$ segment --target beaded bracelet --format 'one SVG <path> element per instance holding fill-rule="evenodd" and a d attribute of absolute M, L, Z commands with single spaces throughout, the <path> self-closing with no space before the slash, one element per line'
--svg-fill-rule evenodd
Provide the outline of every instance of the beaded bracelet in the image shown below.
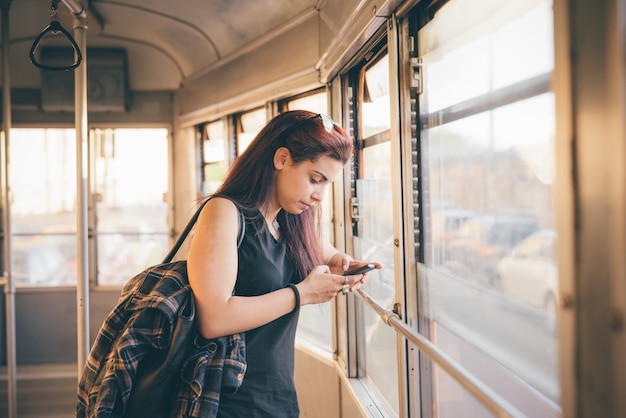
<path fill-rule="evenodd" d="M 300 306 L 300 294 L 295 284 L 291 283 L 290 283 L 286 286 L 292 289 L 294 293 L 296 302 L 295 305 L 295 306 L 292 312 L 297 310 Z"/>

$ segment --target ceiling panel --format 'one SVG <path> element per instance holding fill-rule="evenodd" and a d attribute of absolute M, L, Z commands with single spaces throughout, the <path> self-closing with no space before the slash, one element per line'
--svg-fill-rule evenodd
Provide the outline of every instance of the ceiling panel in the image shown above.
<path fill-rule="evenodd" d="M 218 67 L 242 49 L 246 49 L 260 39 L 271 40 L 271 34 L 295 21 L 304 14 L 313 12 L 321 0 L 186 0 L 182 1 L 160 0 L 92 0 L 89 4 L 87 41 L 89 47 L 121 47 L 133 52 L 129 63 L 131 78 L 131 88 L 135 90 L 152 90 L 167 89 L 180 85 L 191 75 L 202 73 L 204 69 Z M 28 51 L 34 40 L 50 22 L 52 1 L 43 0 L 12 0 L 10 6 L 10 31 L 12 58 L 17 50 L 20 55 Z M 11 72 L 24 75 L 18 78 L 20 84 L 29 86 L 39 84 L 35 81 L 27 78 L 38 73 L 21 68 L 30 61 L 11 59 Z M 64 28 L 72 34 L 75 20 L 65 5 L 59 2 L 56 17 Z M 40 46 L 68 43 L 47 35 Z M 145 79 L 133 74 L 139 72 L 153 72 Z M 161 77 L 154 72 L 163 72 Z"/>

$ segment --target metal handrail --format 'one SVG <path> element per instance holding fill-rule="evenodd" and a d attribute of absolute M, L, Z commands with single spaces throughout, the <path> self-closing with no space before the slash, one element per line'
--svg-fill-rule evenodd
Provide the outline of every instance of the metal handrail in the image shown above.
<path fill-rule="evenodd" d="M 358 289 L 354 293 L 378 314 L 385 324 L 389 325 L 407 339 L 417 346 L 419 350 L 430 358 L 436 364 L 443 369 L 458 383 L 471 394 L 497 417 L 504 418 L 521 418 L 526 416 L 468 371 L 452 359 L 425 337 L 415 332 L 404 323 L 396 313 L 383 307 L 362 289 Z"/>

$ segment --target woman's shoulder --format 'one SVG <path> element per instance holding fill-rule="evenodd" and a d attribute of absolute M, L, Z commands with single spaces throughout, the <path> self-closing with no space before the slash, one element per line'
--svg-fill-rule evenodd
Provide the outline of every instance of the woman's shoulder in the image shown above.
<path fill-rule="evenodd" d="M 234 201 L 226 197 L 218 196 L 212 196 L 207 199 L 201 212 L 200 217 L 203 221 L 212 224 L 217 224 L 228 223 L 226 224 L 238 223 L 240 214 L 238 207 Z"/>
<path fill-rule="evenodd" d="M 229 207 L 237 210 L 238 205 L 235 200 L 227 196 L 219 195 L 211 195 L 206 198 L 205 207 L 210 205 L 214 207 L 223 208 Z"/>

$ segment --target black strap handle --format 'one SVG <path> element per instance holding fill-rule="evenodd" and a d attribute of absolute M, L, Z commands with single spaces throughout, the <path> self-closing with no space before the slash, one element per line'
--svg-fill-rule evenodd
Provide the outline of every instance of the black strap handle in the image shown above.
<path fill-rule="evenodd" d="M 48 26 L 37 36 L 31 47 L 29 55 L 31 61 L 36 67 L 48 70 L 59 71 L 65 71 L 74 69 L 80 65 L 82 61 L 82 55 L 80 49 L 72 36 L 68 31 L 64 29 L 58 21 L 52 20 Z M 51 66 L 42 64 L 36 60 L 35 53 L 42 39 L 49 33 L 55 34 L 59 32 L 64 34 L 71 44 L 76 54 L 76 60 L 73 64 L 64 66 Z"/>
<path fill-rule="evenodd" d="M 191 218 L 171 249 L 165 257 L 162 263 L 169 263 L 174 257 L 179 250 L 191 230 L 194 226 L 196 221 L 205 205 L 213 197 L 211 196 L 201 203 L 200 207 L 199 207 Z M 242 212 L 238 208 L 239 216 L 239 227 L 237 247 L 239 247 L 242 241 L 245 234 L 245 219 Z"/>

